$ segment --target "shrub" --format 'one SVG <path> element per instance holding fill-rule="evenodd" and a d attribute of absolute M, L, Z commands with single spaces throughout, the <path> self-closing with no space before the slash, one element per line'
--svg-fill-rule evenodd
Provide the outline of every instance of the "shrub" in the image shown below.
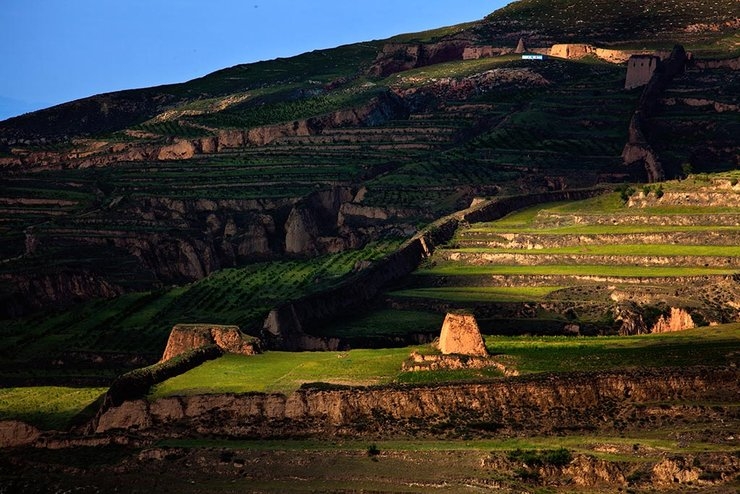
<path fill-rule="evenodd" d="M 367 449 L 367 456 L 370 457 L 374 457 L 379 455 L 380 451 L 376 444 L 371 444 Z"/>
<path fill-rule="evenodd" d="M 571 453 L 568 449 L 564 448 L 558 448 L 560 449 L 544 451 L 541 455 L 544 464 L 561 467 L 567 465 L 572 461 L 573 457 Z"/>
<path fill-rule="evenodd" d="M 629 185 L 627 184 L 622 184 L 621 186 L 616 189 L 620 193 L 620 197 L 623 202 L 627 202 L 631 196 L 635 193 L 635 189 Z"/>
<path fill-rule="evenodd" d="M 565 448 L 559 448 L 554 450 L 544 450 L 540 451 L 534 450 L 525 450 L 517 449 L 509 453 L 507 457 L 511 461 L 521 462 L 529 468 L 547 465 L 559 467 L 567 465 L 573 458 L 571 452 Z"/>

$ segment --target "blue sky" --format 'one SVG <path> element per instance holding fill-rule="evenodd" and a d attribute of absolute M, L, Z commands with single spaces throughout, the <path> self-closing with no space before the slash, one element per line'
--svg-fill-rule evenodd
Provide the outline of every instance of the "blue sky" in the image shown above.
<path fill-rule="evenodd" d="M 185 81 L 233 65 L 294 55 L 313 50 L 477 20 L 510 2 L 501 0 L 168 0 L 3 0 L 0 14 L 0 120 L 22 113 L 99 93 Z"/>

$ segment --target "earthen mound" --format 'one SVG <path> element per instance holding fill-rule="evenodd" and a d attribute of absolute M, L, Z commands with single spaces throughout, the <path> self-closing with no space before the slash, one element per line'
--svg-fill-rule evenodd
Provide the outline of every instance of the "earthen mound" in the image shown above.
<path fill-rule="evenodd" d="M 444 321 L 439 340 L 438 347 L 443 354 L 457 354 L 473 356 L 480 356 L 484 357 L 488 355 L 485 345 L 478 326 L 474 316 L 469 314 L 460 314 L 448 313 Z"/>
<path fill-rule="evenodd" d="M 244 335 L 237 326 L 229 326 L 209 324 L 179 324 L 174 326 L 170 334 L 167 345 L 161 360 L 165 361 L 185 352 L 206 346 L 215 344 L 226 353 L 248 355 L 253 355 L 261 352 L 258 339 Z"/>

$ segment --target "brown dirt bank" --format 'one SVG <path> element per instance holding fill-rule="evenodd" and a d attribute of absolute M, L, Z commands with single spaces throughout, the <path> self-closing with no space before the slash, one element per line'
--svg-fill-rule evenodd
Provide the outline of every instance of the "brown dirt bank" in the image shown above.
<path fill-rule="evenodd" d="M 561 374 L 540 374 L 475 383 L 450 383 L 422 386 L 340 387 L 321 384 L 308 385 L 289 395 L 260 393 L 183 396 L 168 397 L 151 402 L 143 399 L 126 402 L 105 412 L 93 425 L 97 434 L 125 430 L 150 437 L 228 437 L 232 438 L 283 437 L 349 437 L 374 439 L 388 437 L 464 437 L 468 435 L 511 436 L 563 433 L 569 431 L 612 433 L 649 428 L 686 425 L 708 428 L 720 437 L 726 436 L 739 421 L 740 371 L 736 368 L 689 367 Z"/>

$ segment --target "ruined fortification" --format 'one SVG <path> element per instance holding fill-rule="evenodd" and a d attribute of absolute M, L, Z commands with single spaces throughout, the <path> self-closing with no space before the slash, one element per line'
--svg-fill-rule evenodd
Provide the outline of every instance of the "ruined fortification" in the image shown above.
<path fill-rule="evenodd" d="M 647 85 L 656 70 L 660 60 L 657 56 L 649 55 L 634 55 L 629 58 L 627 65 L 627 73 L 625 83 L 625 89 L 631 89 Z"/>
<path fill-rule="evenodd" d="M 204 347 L 215 345 L 225 353 L 248 355 L 253 355 L 261 351 L 258 339 L 244 335 L 237 326 L 232 326 L 208 324 L 178 324 L 172 328 L 161 362 L 164 362 L 184 353 Z"/>
<path fill-rule="evenodd" d="M 456 354 L 481 357 L 489 356 L 475 318 L 472 314 L 462 314 L 448 313 L 445 318 L 442 328 L 439 340 L 438 347 L 443 354 Z"/>

